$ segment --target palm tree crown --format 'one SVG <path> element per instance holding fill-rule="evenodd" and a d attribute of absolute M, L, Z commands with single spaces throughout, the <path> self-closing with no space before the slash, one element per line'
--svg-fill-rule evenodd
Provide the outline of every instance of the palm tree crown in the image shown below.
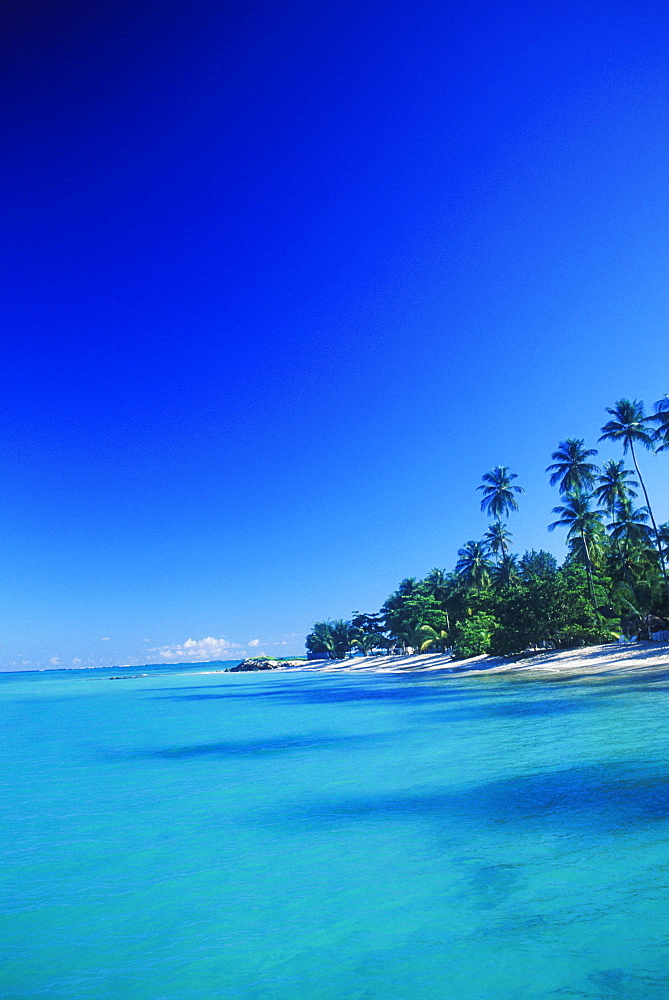
<path fill-rule="evenodd" d="M 592 576 L 594 548 L 599 549 L 599 542 L 598 535 L 601 531 L 601 512 L 591 509 L 591 497 L 576 490 L 567 494 L 563 505 L 553 508 L 553 513 L 560 515 L 559 519 L 548 526 L 551 532 L 558 527 L 568 527 L 567 536 L 572 550 L 582 556 L 585 563 L 588 579 L 591 598 L 594 604 L 595 597 Z"/>
<path fill-rule="evenodd" d="M 507 549 L 513 537 L 507 528 L 507 526 L 500 521 L 496 521 L 491 524 L 484 537 L 484 541 L 491 553 L 499 558 L 500 554 L 503 559 L 507 557 Z"/>
<path fill-rule="evenodd" d="M 458 551 L 458 561 L 456 565 L 456 572 L 466 586 L 477 588 L 483 588 L 489 586 L 491 568 L 486 547 L 481 542 L 469 541 Z"/>
<path fill-rule="evenodd" d="M 553 513 L 560 515 L 559 519 L 548 526 L 549 530 L 553 531 L 558 527 L 568 527 L 568 537 L 584 532 L 587 536 L 595 522 L 600 522 L 601 512 L 591 509 L 591 497 L 579 492 L 572 492 L 565 497 L 564 505 L 553 508 Z"/>
<path fill-rule="evenodd" d="M 644 407 L 641 401 L 621 399 L 614 406 L 605 410 L 614 418 L 607 422 L 602 429 L 602 434 L 599 440 L 622 441 L 624 454 L 629 449 L 633 451 L 633 446 L 635 442 L 641 443 L 644 447 L 651 448 L 653 435 L 647 426 L 649 418 L 644 415 Z"/>
<path fill-rule="evenodd" d="M 598 467 L 587 460 L 597 454 L 597 449 L 586 449 L 584 439 L 569 438 L 559 443 L 557 450 L 551 456 L 553 463 L 547 467 L 546 471 L 551 473 L 550 486 L 558 485 L 560 493 L 567 494 L 593 486 L 596 476 L 599 471 Z"/>
<path fill-rule="evenodd" d="M 615 507 L 615 520 L 608 528 L 612 538 L 617 542 L 623 542 L 627 544 L 647 545 L 650 541 L 650 533 L 647 523 L 649 519 L 647 508 L 643 507 L 634 509 L 630 499 L 622 499 Z"/>
<path fill-rule="evenodd" d="M 606 508 L 609 512 L 613 512 L 617 504 L 628 499 L 634 499 L 638 496 L 633 487 L 638 487 L 639 483 L 632 478 L 632 474 L 629 470 L 625 469 L 623 460 L 616 461 L 612 460 L 604 464 L 601 474 L 598 478 L 598 484 L 593 493 L 598 503 Z"/>
<path fill-rule="evenodd" d="M 669 396 L 665 395 L 663 398 L 654 404 L 655 413 L 649 416 L 647 419 L 657 424 L 653 434 L 653 442 L 657 452 L 669 449 Z"/>
<path fill-rule="evenodd" d="M 518 510 L 518 504 L 514 494 L 524 494 L 524 488 L 513 484 L 512 481 L 517 478 L 517 474 L 511 473 L 506 466 L 497 467 L 483 475 L 483 484 L 476 489 L 483 491 L 484 496 L 481 502 L 481 510 L 486 511 L 495 518 L 500 520 L 502 516 L 507 515 L 511 512 Z"/>
<path fill-rule="evenodd" d="M 620 399 L 613 407 L 606 410 L 613 417 L 602 429 L 602 435 L 599 440 L 622 441 L 624 453 L 630 451 L 634 465 L 645 499 L 657 545 L 661 569 L 668 597 L 669 597 L 669 578 L 666 568 L 664 551 L 645 483 L 641 474 L 634 446 L 636 442 L 651 450 L 656 432 L 650 431 L 647 426 L 651 418 L 645 416 L 643 402 L 635 400 Z"/>

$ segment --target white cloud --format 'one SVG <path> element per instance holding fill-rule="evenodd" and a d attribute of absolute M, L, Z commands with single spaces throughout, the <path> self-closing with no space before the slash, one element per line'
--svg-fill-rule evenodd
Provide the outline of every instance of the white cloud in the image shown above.
<path fill-rule="evenodd" d="M 223 638 L 216 638 L 210 636 L 199 640 L 187 639 L 184 643 L 151 648 L 148 652 L 155 652 L 164 660 L 169 662 L 192 661 L 204 661 L 228 658 L 234 655 L 233 650 L 238 650 L 242 648 L 239 644 L 232 643 Z"/>
<path fill-rule="evenodd" d="M 110 641 L 112 637 L 106 636 L 105 637 L 101 637 L 100 641 Z"/>
<path fill-rule="evenodd" d="M 53 666 L 58 666 L 60 663 L 60 659 L 58 656 L 54 656 L 49 659 L 49 663 Z"/>
<path fill-rule="evenodd" d="M 80 658 L 76 657 L 72 659 L 72 664 L 76 666 L 80 665 L 83 662 Z"/>
<path fill-rule="evenodd" d="M 260 639 L 251 639 L 253 640 L 249 640 L 248 645 L 251 647 L 256 647 L 260 645 Z"/>

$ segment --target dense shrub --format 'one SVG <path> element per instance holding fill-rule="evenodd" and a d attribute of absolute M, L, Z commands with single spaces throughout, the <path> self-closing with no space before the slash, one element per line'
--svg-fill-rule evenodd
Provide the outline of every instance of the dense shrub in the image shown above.
<path fill-rule="evenodd" d="M 506 626 L 501 626 L 493 632 L 491 637 L 488 651 L 491 655 L 498 656 L 504 656 L 523 652 L 532 644 L 532 640 L 525 630 Z"/>
<path fill-rule="evenodd" d="M 492 636 L 497 626 L 496 618 L 482 612 L 474 614 L 458 623 L 455 627 L 454 631 L 453 654 L 455 659 L 464 659 L 486 653 L 489 649 Z"/>
<path fill-rule="evenodd" d="M 575 625 L 562 628 L 556 636 L 556 646 L 560 649 L 566 649 L 607 643 L 616 641 L 620 638 L 620 634 L 604 627 L 582 627 Z"/>

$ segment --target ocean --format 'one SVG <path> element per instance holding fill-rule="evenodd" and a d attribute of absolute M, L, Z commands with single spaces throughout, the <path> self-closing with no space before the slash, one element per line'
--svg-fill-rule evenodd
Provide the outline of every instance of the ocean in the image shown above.
<path fill-rule="evenodd" d="M 542 1000 L 555 997 L 666 1000 L 669 992 L 669 689 L 664 675 L 530 678 L 526 675 L 455 676 L 307 673 L 209 674 L 184 668 L 128 670 L 148 676 L 109 681 L 123 670 L 0 675 L 0 799 L 4 816 L 0 874 L 2 952 L 0 997 L 10 1000 L 206 1000 Z"/>

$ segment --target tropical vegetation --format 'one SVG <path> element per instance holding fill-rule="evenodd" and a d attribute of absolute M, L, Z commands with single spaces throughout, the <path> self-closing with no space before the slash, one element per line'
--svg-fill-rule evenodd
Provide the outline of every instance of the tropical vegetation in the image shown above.
<path fill-rule="evenodd" d="M 558 443 L 546 471 L 559 496 L 548 530 L 566 530 L 567 554 L 562 566 L 549 551 L 530 549 L 519 557 L 510 551 L 514 540 L 505 521 L 520 509 L 519 498 L 524 492 L 516 474 L 502 464 L 483 474 L 478 490 L 482 493 L 481 508 L 491 520 L 482 539 L 465 541 L 458 551 L 454 571 L 434 567 L 424 579 L 406 578 L 374 614 L 354 613 L 349 621 L 340 619 L 317 622 L 305 641 L 309 655 L 340 659 L 352 653 L 450 651 L 456 659 L 482 654 L 509 655 L 540 648 L 562 648 L 611 641 L 622 635 L 647 637 L 655 628 L 669 628 L 669 581 L 668 576 L 669 524 L 658 524 L 639 462 L 639 449 L 658 454 L 669 451 L 669 396 L 662 397 L 648 415 L 641 401 L 622 399 L 608 408 L 600 439 L 621 446 L 622 457 L 596 465 L 597 451 L 580 438 L 568 438 Z M 628 453 L 634 469 L 624 466 Z M 645 503 L 639 505 L 639 489 Z"/>

